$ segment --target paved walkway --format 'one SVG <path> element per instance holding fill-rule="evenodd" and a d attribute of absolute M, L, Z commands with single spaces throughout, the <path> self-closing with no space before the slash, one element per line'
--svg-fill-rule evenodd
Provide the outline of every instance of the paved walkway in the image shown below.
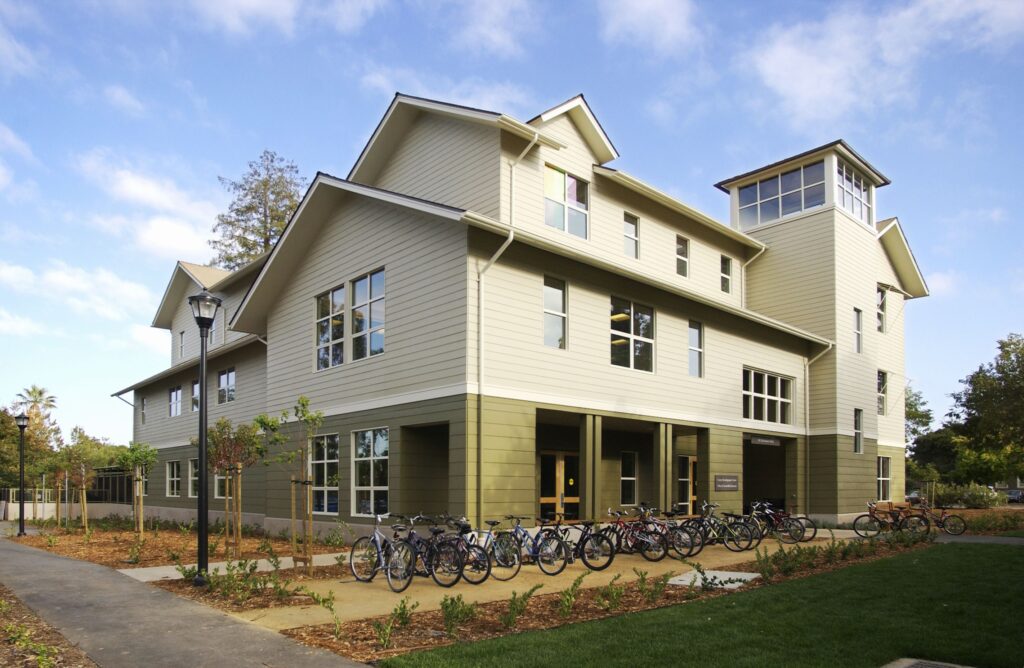
<path fill-rule="evenodd" d="M 936 543 L 963 543 L 986 544 L 1013 545 L 1024 547 L 1024 538 L 1004 536 L 978 535 L 970 535 L 966 534 L 958 536 L 953 536 L 943 533 L 939 533 L 936 539 Z"/>
<path fill-rule="evenodd" d="M 331 653 L 302 646 L 277 633 L 132 579 L 108 568 L 87 562 L 69 559 L 0 538 L 0 581 L 40 616 L 88 654 L 91 659 L 104 668 L 152 668 L 260 666 L 289 668 L 353 666 L 359 665 Z"/>

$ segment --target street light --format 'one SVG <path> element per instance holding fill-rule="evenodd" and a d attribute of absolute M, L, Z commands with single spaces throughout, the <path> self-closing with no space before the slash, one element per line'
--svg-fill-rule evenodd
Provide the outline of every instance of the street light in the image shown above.
<path fill-rule="evenodd" d="M 19 483 L 20 487 L 19 492 L 19 529 L 18 536 L 26 536 L 24 519 L 25 513 L 25 504 L 24 500 L 25 490 L 25 461 L 24 442 L 25 430 L 28 426 L 29 420 L 28 416 L 23 412 L 14 418 L 20 433 L 19 450 Z"/>
<path fill-rule="evenodd" d="M 220 299 L 203 290 L 200 294 L 188 297 L 188 301 L 200 333 L 199 386 L 199 421 L 198 502 L 198 559 L 197 572 L 193 584 L 197 586 L 206 586 L 205 576 L 208 570 L 208 531 L 207 456 L 207 373 L 206 369 L 207 357 L 207 341 L 210 328 L 214 324 L 218 308 L 222 305 Z"/>

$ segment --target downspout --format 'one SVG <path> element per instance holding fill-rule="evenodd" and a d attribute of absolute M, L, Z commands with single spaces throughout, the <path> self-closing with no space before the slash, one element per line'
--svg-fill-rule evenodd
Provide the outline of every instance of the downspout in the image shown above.
<path fill-rule="evenodd" d="M 482 407 L 484 392 L 484 338 L 485 316 L 485 274 L 498 260 L 504 253 L 514 240 L 515 168 L 539 140 L 539 133 L 535 132 L 533 138 L 519 156 L 508 162 L 510 170 L 508 236 L 482 268 L 478 269 L 477 336 L 477 429 L 476 514 L 477 526 L 481 526 L 483 522 L 482 510 L 483 492 L 483 411 Z"/>
<path fill-rule="evenodd" d="M 805 504 L 804 515 L 808 515 L 808 511 L 810 506 L 810 457 L 811 450 L 810 441 L 811 436 L 810 421 L 810 382 L 809 369 L 811 365 L 827 353 L 832 350 L 834 346 L 834 342 L 829 342 L 827 348 L 810 359 L 805 360 L 804 367 L 804 407 L 806 452 L 805 459 Z"/>
<path fill-rule="evenodd" d="M 741 270 L 742 274 L 741 281 L 741 306 L 746 309 L 746 299 L 747 267 L 757 259 L 769 248 L 765 245 L 752 257 L 741 265 Z"/>

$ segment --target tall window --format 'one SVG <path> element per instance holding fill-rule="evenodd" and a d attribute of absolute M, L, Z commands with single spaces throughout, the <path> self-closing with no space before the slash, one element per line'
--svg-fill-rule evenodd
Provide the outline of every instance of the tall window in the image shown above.
<path fill-rule="evenodd" d="M 674 505 L 674 509 L 685 514 L 690 514 L 691 497 L 690 464 L 690 456 L 679 456 L 677 459 L 677 489 L 676 502 Z"/>
<path fill-rule="evenodd" d="M 224 499 L 227 491 L 227 483 L 228 477 L 217 472 L 214 473 L 214 499 Z"/>
<path fill-rule="evenodd" d="M 382 269 L 358 278 L 352 282 L 352 359 L 357 360 L 383 353 L 385 344 L 385 273 Z"/>
<path fill-rule="evenodd" d="M 313 513 L 337 514 L 339 510 L 339 438 L 337 434 L 313 437 L 310 455 L 310 472 L 313 483 Z"/>
<path fill-rule="evenodd" d="M 721 257 L 721 290 L 727 293 L 731 293 L 732 261 L 730 257 L 723 255 Z"/>
<path fill-rule="evenodd" d="M 181 461 L 168 461 L 166 465 L 166 497 L 181 497 Z"/>
<path fill-rule="evenodd" d="M 199 483 L 199 460 L 194 458 L 189 460 L 189 466 L 188 496 L 195 499 L 198 495 Z"/>
<path fill-rule="evenodd" d="M 888 377 L 887 372 L 879 370 L 877 373 L 877 387 L 878 415 L 885 415 L 887 411 L 887 387 Z"/>
<path fill-rule="evenodd" d="M 588 220 L 589 188 L 588 183 L 554 168 L 545 166 L 545 221 L 547 225 L 585 239 L 588 237 Z"/>
<path fill-rule="evenodd" d="M 184 359 L 185 339 L 185 332 L 180 330 L 179 335 L 179 359 Z"/>
<path fill-rule="evenodd" d="M 738 192 L 740 226 L 744 229 L 769 223 L 784 217 L 812 208 L 823 205 L 825 200 L 824 161 L 818 161 L 740 188 Z"/>
<path fill-rule="evenodd" d="M 688 277 L 689 255 L 689 239 L 676 235 L 676 266 L 677 274 L 684 277 Z"/>
<path fill-rule="evenodd" d="M 637 217 L 628 213 L 624 213 L 623 225 L 624 243 L 624 252 L 627 257 L 635 258 L 639 258 L 639 221 Z"/>
<path fill-rule="evenodd" d="M 743 373 L 743 418 L 786 424 L 791 424 L 792 379 L 765 372 L 744 368 Z"/>
<path fill-rule="evenodd" d="M 612 296 L 610 319 L 611 331 L 610 356 L 612 365 L 653 372 L 654 340 L 655 335 L 654 322 L 654 310 L 650 307 L 634 303 L 629 300 Z"/>
<path fill-rule="evenodd" d="M 637 489 L 637 453 L 630 451 L 623 451 L 621 454 L 620 473 L 620 505 L 627 506 L 636 505 Z"/>
<path fill-rule="evenodd" d="M 344 317 L 345 305 L 344 301 L 345 287 L 342 285 L 328 292 L 316 296 L 316 322 L 315 326 L 316 360 L 316 370 L 321 370 L 340 365 L 344 362 Z"/>
<path fill-rule="evenodd" d="M 854 308 L 854 351 L 857 353 L 863 353 L 863 314 L 860 309 Z"/>
<path fill-rule="evenodd" d="M 212 319 L 208 334 L 209 343 L 212 345 L 215 342 L 216 336 L 217 323 L 216 312 L 213 319 Z"/>
<path fill-rule="evenodd" d="M 887 291 L 883 288 L 879 287 L 877 290 L 877 331 L 884 333 L 886 330 L 886 321 Z"/>
<path fill-rule="evenodd" d="M 877 500 L 882 501 L 886 501 L 891 500 L 891 457 L 877 457 Z"/>
<path fill-rule="evenodd" d="M 859 454 L 863 452 L 863 409 L 854 409 L 854 453 Z"/>
<path fill-rule="evenodd" d="M 693 377 L 703 377 L 703 362 L 704 352 L 703 327 L 701 323 L 691 320 L 689 323 L 689 338 L 688 342 L 689 354 L 688 361 L 689 375 Z"/>
<path fill-rule="evenodd" d="M 566 324 L 567 318 L 566 295 L 566 285 L 564 281 L 545 276 L 543 301 L 544 315 L 544 342 L 546 346 L 563 349 L 566 347 Z"/>
<path fill-rule="evenodd" d="M 180 416 L 181 412 L 182 389 L 180 385 L 179 386 L 169 389 L 169 417 Z"/>
<path fill-rule="evenodd" d="M 235 397 L 236 377 L 235 369 L 233 367 L 228 369 L 220 371 L 218 375 L 218 404 L 223 404 L 229 402 L 234 401 Z"/>
<path fill-rule="evenodd" d="M 836 192 L 836 203 L 866 225 L 871 223 L 870 186 L 859 173 L 843 161 L 837 159 Z"/>
<path fill-rule="evenodd" d="M 193 380 L 191 387 L 191 412 L 197 412 L 199 408 L 199 380 Z"/>
<path fill-rule="evenodd" d="M 146 415 L 147 401 L 145 396 L 140 397 L 140 423 L 145 425 L 146 421 Z"/>
<path fill-rule="evenodd" d="M 353 432 L 353 448 L 354 456 L 352 460 L 353 500 L 354 515 L 369 516 L 375 514 L 383 514 L 388 512 L 388 478 L 389 432 L 387 427 Z"/>

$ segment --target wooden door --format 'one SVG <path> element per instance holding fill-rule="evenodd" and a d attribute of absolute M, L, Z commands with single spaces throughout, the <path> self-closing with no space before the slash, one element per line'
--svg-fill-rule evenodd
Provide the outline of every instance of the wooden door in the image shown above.
<path fill-rule="evenodd" d="M 557 513 L 563 514 L 565 520 L 574 520 L 579 518 L 579 491 L 580 487 L 579 472 L 579 457 L 577 453 L 557 452 L 541 452 L 540 518 L 553 519 Z"/>

